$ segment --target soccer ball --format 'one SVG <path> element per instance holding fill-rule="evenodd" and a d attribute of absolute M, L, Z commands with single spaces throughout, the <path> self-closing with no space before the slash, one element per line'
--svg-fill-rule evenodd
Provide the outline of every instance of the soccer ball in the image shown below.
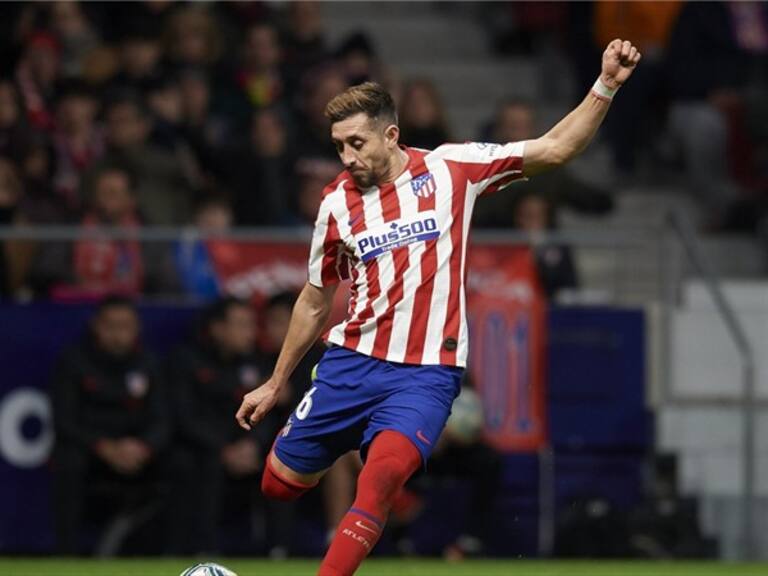
<path fill-rule="evenodd" d="M 181 573 L 180 576 L 237 576 L 234 572 L 226 568 L 215 563 L 200 563 L 188 568 Z"/>
<path fill-rule="evenodd" d="M 481 432 L 484 418 L 481 400 L 477 393 L 473 389 L 466 387 L 462 387 L 460 394 L 454 401 L 451 413 L 446 424 L 446 428 L 450 435 L 458 440 L 466 443 L 470 443 L 477 439 Z"/>

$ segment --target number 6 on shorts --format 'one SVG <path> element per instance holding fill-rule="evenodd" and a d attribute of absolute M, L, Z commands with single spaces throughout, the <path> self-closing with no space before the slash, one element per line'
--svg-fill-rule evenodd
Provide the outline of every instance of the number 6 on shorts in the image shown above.
<path fill-rule="evenodd" d="M 309 390 L 307 391 L 302 400 L 296 408 L 295 413 L 296 418 L 300 420 L 304 420 L 308 416 L 313 404 L 312 395 L 318 388 L 314 386 Z"/>

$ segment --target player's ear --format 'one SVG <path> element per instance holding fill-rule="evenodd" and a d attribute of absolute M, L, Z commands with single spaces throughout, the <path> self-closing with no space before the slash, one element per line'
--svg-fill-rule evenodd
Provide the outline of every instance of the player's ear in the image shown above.
<path fill-rule="evenodd" d="M 395 124 L 390 124 L 385 128 L 384 133 L 385 141 L 388 147 L 393 148 L 397 147 L 399 139 L 399 127 Z"/>

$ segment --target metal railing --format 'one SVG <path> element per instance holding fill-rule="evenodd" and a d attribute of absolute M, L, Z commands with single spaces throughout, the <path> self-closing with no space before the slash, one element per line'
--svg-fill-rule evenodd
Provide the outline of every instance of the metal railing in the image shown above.
<path fill-rule="evenodd" d="M 755 560 L 756 550 L 755 462 L 756 454 L 755 450 L 756 388 L 754 353 L 743 325 L 723 291 L 718 278 L 703 252 L 699 249 L 695 232 L 690 222 L 674 211 L 666 216 L 669 227 L 676 235 L 684 249 L 690 262 L 703 279 L 715 305 L 716 310 L 724 322 L 729 334 L 737 349 L 741 359 L 743 388 L 741 398 L 742 422 L 742 483 L 743 496 L 742 507 L 742 540 L 744 560 Z"/>

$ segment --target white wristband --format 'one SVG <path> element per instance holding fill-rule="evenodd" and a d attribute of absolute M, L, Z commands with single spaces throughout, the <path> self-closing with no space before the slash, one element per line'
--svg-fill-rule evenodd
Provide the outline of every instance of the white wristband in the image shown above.
<path fill-rule="evenodd" d="M 612 89 L 605 85 L 599 77 L 598 77 L 593 86 L 591 90 L 592 94 L 599 99 L 610 102 L 618 90 L 618 88 Z"/>

